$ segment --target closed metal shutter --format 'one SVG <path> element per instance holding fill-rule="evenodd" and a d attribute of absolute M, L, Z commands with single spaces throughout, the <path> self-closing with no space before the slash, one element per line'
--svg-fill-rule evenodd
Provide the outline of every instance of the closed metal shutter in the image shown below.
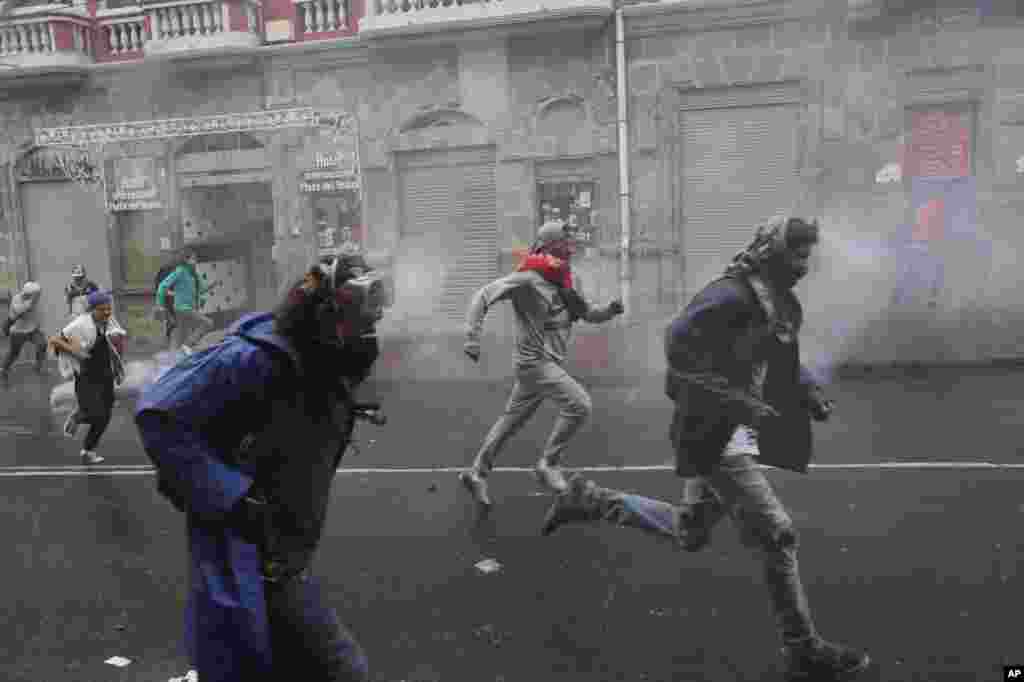
<path fill-rule="evenodd" d="M 683 206 L 684 294 L 686 301 L 723 271 L 734 255 L 750 242 L 755 226 L 774 215 L 792 211 L 798 202 L 800 189 L 796 157 L 796 136 L 800 105 L 785 103 L 794 99 L 791 89 L 781 87 L 774 91 L 758 93 L 756 102 L 770 102 L 768 106 L 748 106 L 749 99 L 726 92 L 690 102 L 680 111 L 680 125 L 683 143 L 682 177 L 683 181 Z"/>
<path fill-rule="evenodd" d="M 112 288 L 111 256 L 108 238 L 107 219 L 100 186 L 81 187 L 77 182 L 40 182 L 20 184 L 32 278 L 43 287 L 39 305 L 39 317 L 44 333 L 49 334 L 68 321 L 67 307 L 63 292 L 65 286 L 70 280 L 70 271 L 75 264 L 86 266 L 88 277 L 104 289 Z"/>
<path fill-rule="evenodd" d="M 435 304 L 435 311 L 453 320 L 464 319 L 469 300 L 474 291 L 498 276 L 498 231 L 494 149 L 488 148 L 481 150 L 460 150 L 445 152 L 416 153 L 400 156 L 399 161 L 402 183 L 403 218 L 402 237 L 429 246 L 443 256 L 447 265 L 443 283 Z"/>

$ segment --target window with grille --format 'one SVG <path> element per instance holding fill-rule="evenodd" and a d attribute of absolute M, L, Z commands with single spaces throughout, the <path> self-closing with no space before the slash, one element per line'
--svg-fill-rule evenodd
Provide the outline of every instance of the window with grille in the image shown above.
<path fill-rule="evenodd" d="M 554 217 L 556 208 L 560 219 L 566 222 L 568 230 L 573 233 L 579 242 L 588 245 L 596 242 L 595 227 L 592 220 L 592 213 L 594 209 L 595 183 L 590 181 L 551 181 L 538 184 L 538 226 Z"/>

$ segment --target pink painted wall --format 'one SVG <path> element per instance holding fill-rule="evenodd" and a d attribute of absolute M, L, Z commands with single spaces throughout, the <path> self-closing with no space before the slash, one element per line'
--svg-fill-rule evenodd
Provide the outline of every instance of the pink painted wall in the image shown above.
<path fill-rule="evenodd" d="M 107 32 L 105 28 L 97 24 L 93 30 L 92 38 L 94 47 L 94 56 L 97 61 L 104 61 L 109 60 L 111 56 L 108 44 Z"/>
<path fill-rule="evenodd" d="M 263 13 L 266 21 L 285 19 L 291 20 L 294 24 L 297 14 L 296 4 L 292 0 L 263 0 Z"/>
<path fill-rule="evenodd" d="M 228 3 L 229 21 L 228 26 L 230 31 L 246 32 L 248 29 L 248 21 L 244 3 L 240 0 L 230 0 Z"/>
<path fill-rule="evenodd" d="M 352 32 L 358 32 L 361 19 L 367 15 L 367 3 L 371 0 L 350 0 L 350 8 L 349 27 Z"/>
<path fill-rule="evenodd" d="M 74 36 L 73 32 L 74 26 L 66 22 L 51 22 L 54 36 L 54 46 L 56 50 L 74 50 Z"/>

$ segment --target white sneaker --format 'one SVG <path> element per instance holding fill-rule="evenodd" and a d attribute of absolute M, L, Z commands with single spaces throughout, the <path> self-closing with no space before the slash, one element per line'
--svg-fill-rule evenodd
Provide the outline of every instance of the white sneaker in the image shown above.
<path fill-rule="evenodd" d="M 81 452 L 81 456 L 83 463 L 87 465 L 98 464 L 104 461 L 105 458 L 99 455 L 94 452 L 84 450 Z"/>
<path fill-rule="evenodd" d="M 539 484 L 550 491 L 558 493 L 567 491 L 569 487 L 560 467 L 549 464 L 546 460 L 542 459 L 538 463 L 535 469 L 535 476 Z"/>

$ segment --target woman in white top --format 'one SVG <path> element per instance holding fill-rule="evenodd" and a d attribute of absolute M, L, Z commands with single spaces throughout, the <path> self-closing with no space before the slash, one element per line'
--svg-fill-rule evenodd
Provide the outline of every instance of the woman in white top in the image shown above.
<path fill-rule="evenodd" d="M 96 464 L 104 460 L 94 451 L 112 416 L 115 384 L 120 384 L 124 378 L 124 369 L 117 342 L 112 339 L 124 335 L 124 331 L 112 318 L 112 296 L 105 292 L 94 292 L 88 296 L 88 312 L 79 315 L 56 336 L 48 341 L 58 354 L 61 372 L 67 378 L 74 376 L 78 407 L 68 418 L 64 426 L 64 433 L 70 437 L 74 436 L 80 424 L 89 424 L 90 428 L 83 443 L 82 458 L 84 464 Z"/>

